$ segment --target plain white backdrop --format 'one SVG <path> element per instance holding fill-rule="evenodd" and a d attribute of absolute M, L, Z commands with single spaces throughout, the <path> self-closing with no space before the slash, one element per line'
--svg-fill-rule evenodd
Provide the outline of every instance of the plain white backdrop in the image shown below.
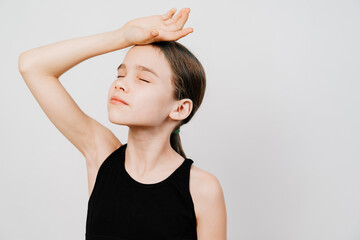
<path fill-rule="evenodd" d="M 228 218 L 228 240 L 316 240 L 323 239 L 360 240 L 360 112 L 360 82 L 360 2 L 355 0 L 269 1 L 264 0 L 220 1 L 171 1 L 167 0 L 139 1 L 122 1 L 116 0 L 96 1 L 44 0 L 20 1 L 0 0 L 0 108 L 0 240 L 43 240 L 84 239 L 88 195 L 86 165 L 83 156 L 55 127 L 46 116 L 27 87 L 18 70 L 18 57 L 22 51 L 63 40 L 113 30 L 134 18 L 164 13 L 172 7 L 191 7 L 190 18 L 184 27 L 194 27 L 194 32 L 179 41 L 195 54 L 204 66 L 207 76 L 207 89 L 202 105 L 191 121 L 182 127 L 180 134 L 186 154 L 199 167 L 215 175 L 221 183 L 224 191 Z M 83 111 L 113 131 L 122 142 L 126 144 L 128 128 L 110 123 L 107 117 L 107 93 L 116 76 L 116 69 L 125 56 L 126 49 L 94 57 L 79 64 L 60 77 L 62 83 Z"/>

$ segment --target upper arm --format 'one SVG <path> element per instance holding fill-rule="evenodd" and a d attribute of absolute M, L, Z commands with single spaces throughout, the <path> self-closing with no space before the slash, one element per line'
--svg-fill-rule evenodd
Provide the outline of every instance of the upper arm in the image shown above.
<path fill-rule="evenodd" d="M 111 131 L 84 113 L 79 107 L 63 86 L 57 77 L 44 75 L 44 74 L 33 72 L 25 72 L 20 69 L 21 74 L 31 92 L 42 109 L 50 120 L 61 133 L 87 158 L 95 154 L 97 144 L 96 141 L 100 142 L 99 138 L 106 138 L 111 142 L 116 142 L 117 138 L 113 135 Z M 116 145 L 117 143 L 112 144 Z"/>
<path fill-rule="evenodd" d="M 88 175 L 88 182 L 89 194 L 91 194 L 95 183 L 98 170 L 105 159 L 110 154 L 122 144 L 110 130 L 98 122 L 87 115 L 82 111 L 63 86 L 57 77 L 53 76 L 49 76 L 42 73 L 37 73 L 35 68 L 28 70 L 29 66 L 26 67 L 22 61 L 22 54 L 19 57 L 19 70 L 28 87 L 38 103 L 49 119 L 62 134 L 82 153 L 86 160 L 86 164 Z"/>
<path fill-rule="evenodd" d="M 197 204 L 196 212 L 197 218 L 197 234 L 199 240 L 226 240 L 227 236 L 227 221 L 225 201 L 223 191 L 219 181 L 215 176 L 209 173 L 205 172 L 201 178 L 199 178 L 197 185 L 198 185 L 195 196 Z"/>

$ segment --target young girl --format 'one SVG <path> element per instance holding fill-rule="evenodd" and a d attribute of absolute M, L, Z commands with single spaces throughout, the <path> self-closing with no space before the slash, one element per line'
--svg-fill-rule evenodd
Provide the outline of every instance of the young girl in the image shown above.
<path fill-rule="evenodd" d="M 187 123 L 199 108 L 204 95 L 206 83 L 203 67 L 194 55 L 182 45 L 175 41 L 193 32 L 192 28 L 182 28 L 188 19 L 190 8 L 183 8 L 175 15 L 176 7 L 164 14 L 140 18 L 128 22 L 116 30 L 89 36 L 67 40 L 33 49 L 22 53 L 19 58 L 19 69 L 28 87 L 38 103 L 51 121 L 59 130 L 85 157 L 88 176 L 89 197 L 86 227 L 86 240 L 113 239 L 177 239 L 226 240 L 226 210 L 222 188 L 217 178 L 213 175 L 193 165 L 193 160 L 187 158 L 182 148 L 180 138 L 180 126 Z M 132 46 L 118 68 L 118 76 L 111 86 L 108 95 L 108 116 L 111 123 L 129 126 L 128 143 L 122 144 L 111 131 L 84 113 L 77 105 L 61 84 L 58 78 L 66 71 L 85 60 L 98 55 L 126 48 Z"/>

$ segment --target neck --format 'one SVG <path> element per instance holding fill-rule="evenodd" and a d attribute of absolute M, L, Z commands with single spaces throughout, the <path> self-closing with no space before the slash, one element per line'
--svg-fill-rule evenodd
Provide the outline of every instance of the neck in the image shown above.
<path fill-rule="evenodd" d="M 168 131 L 158 131 L 153 128 L 151 129 L 138 128 L 130 127 L 128 137 L 127 146 L 125 154 L 126 156 L 126 164 L 128 167 L 130 169 L 138 175 L 146 175 L 151 172 L 177 164 L 183 161 L 183 157 L 174 150 L 171 146 L 170 141 L 170 137 Z"/>

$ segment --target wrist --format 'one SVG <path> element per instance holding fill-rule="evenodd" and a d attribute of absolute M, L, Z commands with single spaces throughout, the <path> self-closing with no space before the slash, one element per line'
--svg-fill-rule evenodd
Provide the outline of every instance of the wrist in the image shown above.
<path fill-rule="evenodd" d="M 118 50 L 132 46 L 132 44 L 128 42 L 125 38 L 124 31 L 123 27 L 120 28 L 112 31 L 111 32 L 115 46 L 117 49 Z"/>

